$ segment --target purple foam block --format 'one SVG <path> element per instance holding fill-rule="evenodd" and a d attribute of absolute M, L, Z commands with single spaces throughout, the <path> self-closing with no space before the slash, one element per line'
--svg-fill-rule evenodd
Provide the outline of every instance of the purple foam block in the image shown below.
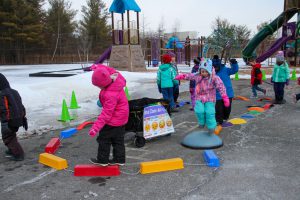
<path fill-rule="evenodd" d="M 222 125 L 223 128 L 225 128 L 233 126 L 233 124 L 229 122 L 223 122 Z"/>

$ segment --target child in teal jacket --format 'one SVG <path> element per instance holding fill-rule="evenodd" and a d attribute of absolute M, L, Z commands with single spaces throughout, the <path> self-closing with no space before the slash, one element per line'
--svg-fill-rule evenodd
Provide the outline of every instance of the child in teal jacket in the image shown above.
<path fill-rule="evenodd" d="M 273 70 L 272 77 L 273 86 L 274 86 L 275 99 L 274 103 L 277 104 L 281 104 L 285 103 L 284 96 L 284 89 L 285 85 L 289 85 L 289 80 L 290 72 L 289 67 L 285 60 L 283 51 L 279 51 L 276 56 L 276 63 Z"/>
<path fill-rule="evenodd" d="M 171 112 L 175 112 L 177 111 L 174 100 L 173 93 L 173 88 L 176 83 L 178 84 L 178 82 L 179 81 L 175 80 L 176 75 L 176 71 L 174 69 L 171 64 L 171 57 L 169 54 L 165 54 L 164 56 L 163 54 L 162 60 L 163 64 L 159 66 L 159 68 L 157 72 L 157 84 L 159 89 L 162 94 L 164 99 L 169 101 L 171 109 Z"/>

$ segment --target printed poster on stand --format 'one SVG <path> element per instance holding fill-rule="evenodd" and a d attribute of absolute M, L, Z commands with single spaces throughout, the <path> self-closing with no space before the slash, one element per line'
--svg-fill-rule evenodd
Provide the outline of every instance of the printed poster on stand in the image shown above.
<path fill-rule="evenodd" d="M 168 113 L 165 108 L 161 105 L 153 105 L 155 106 L 151 106 L 144 108 L 143 124 L 144 134 L 144 138 L 147 139 L 163 135 L 169 134 L 174 132 L 174 129 L 172 121 Z"/>

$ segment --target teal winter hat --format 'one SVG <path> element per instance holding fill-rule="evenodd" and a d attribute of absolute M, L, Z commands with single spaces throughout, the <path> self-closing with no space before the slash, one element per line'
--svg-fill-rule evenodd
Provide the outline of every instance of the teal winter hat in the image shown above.
<path fill-rule="evenodd" d="M 199 68 L 199 70 L 201 69 L 205 69 L 211 76 L 213 71 L 212 61 L 209 59 L 202 59 L 201 64 Z"/>

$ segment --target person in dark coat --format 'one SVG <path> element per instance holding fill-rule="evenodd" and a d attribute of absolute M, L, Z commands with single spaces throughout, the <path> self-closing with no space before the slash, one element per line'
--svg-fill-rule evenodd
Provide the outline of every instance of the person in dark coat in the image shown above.
<path fill-rule="evenodd" d="M 228 120 L 230 115 L 231 111 L 232 100 L 234 96 L 234 92 L 231 81 L 230 76 L 238 72 L 239 68 L 238 64 L 236 60 L 237 59 L 230 59 L 230 68 L 225 66 L 224 64 L 221 64 L 221 59 L 219 59 L 218 55 L 214 55 L 213 60 L 212 58 L 212 63 L 215 69 L 216 73 L 216 75 L 220 77 L 224 84 L 226 88 L 226 92 L 228 96 L 230 101 L 230 105 L 229 107 L 225 107 L 223 100 L 219 92 L 217 90 L 216 95 L 216 120 L 218 125 L 217 130 L 219 133 L 222 129 L 222 125 L 224 120 Z"/>
<path fill-rule="evenodd" d="M 0 111 L 1 127 L 2 139 L 4 143 L 8 148 L 5 152 L 7 158 L 11 160 L 20 161 L 24 160 L 24 153 L 23 149 L 17 139 L 16 134 L 19 128 L 19 127 L 23 126 L 26 131 L 28 127 L 27 123 L 25 106 L 24 108 L 21 98 L 18 92 L 10 87 L 9 83 L 5 76 L 0 73 Z"/>
<path fill-rule="evenodd" d="M 296 94 L 293 94 L 293 102 L 296 103 L 300 100 L 300 93 Z M 298 84 L 299 86 L 300 84 L 300 77 L 299 77 L 297 82 Z"/>
<path fill-rule="evenodd" d="M 174 101 L 176 105 L 178 104 L 179 90 L 180 81 L 174 80 L 173 82 L 174 84 L 173 89 L 173 93 Z M 172 66 L 176 73 L 177 76 L 178 74 L 178 69 L 176 61 L 176 57 L 175 53 L 171 52 L 168 52 L 168 53 L 171 57 L 172 58 L 171 63 Z"/>
<path fill-rule="evenodd" d="M 191 99 L 192 105 L 192 107 L 193 108 L 189 109 L 193 111 L 194 109 L 196 100 L 195 99 L 195 84 L 196 86 L 195 80 L 190 80 L 190 85 L 189 87 Z M 202 58 L 198 57 L 194 59 L 194 65 L 191 71 L 191 73 L 198 73 L 199 71 L 199 67 L 201 59 Z"/>

